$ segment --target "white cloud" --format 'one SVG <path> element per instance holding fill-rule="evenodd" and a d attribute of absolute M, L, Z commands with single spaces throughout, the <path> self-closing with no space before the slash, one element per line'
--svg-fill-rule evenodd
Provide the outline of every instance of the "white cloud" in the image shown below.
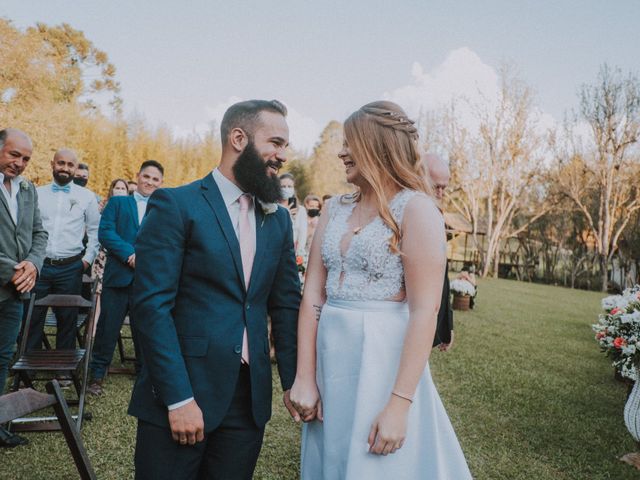
<path fill-rule="evenodd" d="M 443 107 L 450 103 L 452 99 L 462 97 L 473 103 L 490 99 L 495 99 L 498 91 L 498 74 L 492 67 L 484 63 L 476 53 L 465 46 L 449 53 L 444 62 L 437 66 L 430 72 L 426 72 L 420 63 L 414 62 L 411 69 L 412 80 L 409 84 L 383 94 L 383 98 L 396 102 L 403 107 L 409 116 L 416 118 L 423 111 L 438 109 Z"/>

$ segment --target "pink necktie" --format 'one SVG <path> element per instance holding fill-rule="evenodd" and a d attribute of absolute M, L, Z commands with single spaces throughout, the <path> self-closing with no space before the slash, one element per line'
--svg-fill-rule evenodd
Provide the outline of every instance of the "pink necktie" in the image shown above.
<path fill-rule="evenodd" d="M 256 244 L 256 239 L 255 234 L 252 230 L 249 218 L 249 209 L 253 198 L 248 194 L 244 194 L 239 197 L 240 211 L 238 232 L 244 277 L 245 285 L 248 291 L 253 262 L 255 254 Z M 249 364 L 249 353 L 247 331 L 245 327 L 243 334 L 242 359 L 245 363 Z"/>

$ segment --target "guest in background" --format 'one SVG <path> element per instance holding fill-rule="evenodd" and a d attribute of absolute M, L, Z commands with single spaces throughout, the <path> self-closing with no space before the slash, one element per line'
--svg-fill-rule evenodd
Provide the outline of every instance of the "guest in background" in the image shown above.
<path fill-rule="evenodd" d="M 98 205 L 101 213 L 111 197 L 116 196 L 125 196 L 129 195 L 128 184 L 126 180 L 119 178 L 112 181 L 109 188 L 107 197 L 104 198 Z"/>
<path fill-rule="evenodd" d="M 304 204 L 307 215 L 307 236 L 305 246 L 305 258 L 308 258 L 310 246 L 321 215 L 322 203 L 321 198 L 312 194 L 305 197 Z"/>
<path fill-rule="evenodd" d="M 95 195 L 89 190 L 72 182 L 78 165 L 76 154 L 71 150 L 63 149 L 56 152 L 51 163 L 53 179 L 53 183 L 37 188 L 42 223 L 49 235 L 43 267 L 33 292 L 40 298 L 48 294 L 81 294 L 83 272 L 91 265 L 98 252 L 98 243 L 97 234 L 100 216 Z M 77 308 L 59 308 L 54 310 L 57 320 L 56 349 L 74 349 L 76 345 L 77 321 Z M 28 342 L 28 349 L 41 349 L 46 308 L 34 308 Z M 85 232 L 88 238 L 86 248 L 82 245 Z"/>
<path fill-rule="evenodd" d="M 445 269 L 444 283 L 442 293 L 442 297 L 438 314 L 436 334 L 434 338 L 434 347 L 438 346 L 441 351 L 448 351 L 453 344 L 454 333 L 453 332 L 453 312 L 450 303 L 450 289 L 448 273 L 448 260 Z M 439 207 L 442 211 L 442 203 L 449 184 L 450 174 L 448 163 L 439 156 L 435 154 L 427 154 L 423 157 L 428 175 L 428 181 L 433 189 Z"/>
<path fill-rule="evenodd" d="M 161 164 L 154 160 L 148 160 L 142 163 L 137 178 L 137 191 L 130 196 L 112 196 L 103 212 L 99 230 L 99 240 L 108 253 L 104 273 L 101 306 L 90 368 L 92 380 L 88 389 L 89 393 L 100 396 L 103 392 L 103 382 L 112 358 L 122 324 L 130 310 L 136 255 L 134 247 L 140 224 L 145 214 L 149 198 L 162 183 L 164 170 Z M 137 361 L 136 370 L 140 359 L 133 326 L 135 322 L 130 318 Z M 117 183 L 113 182 L 113 188 L 117 188 Z"/>
<path fill-rule="evenodd" d="M 3 393 L 6 381 L 8 366 L 12 358 L 21 323 L 23 312 L 22 295 L 27 295 L 34 287 L 38 273 L 42 267 L 47 241 L 47 233 L 42 225 L 38 205 L 38 197 L 35 186 L 21 176 L 28 164 L 32 154 L 32 142 L 24 132 L 16 129 L 0 129 L 0 204 L 0 280 L 0 396 Z M 28 442 L 25 438 L 12 434 L 0 425 L 0 447 L 11 448 Z"/>
<path fill-rule="evenodd" d="M 133 181 L 129 181 L 127 182 L 128 186 L 128 191 L 129 195 L 132 195 L 137 189 L 137 182 Z"/>
<path fill-rule="evenodd" d="M 110 198 L 114 196 L 128 196 L 128 186 L 126 180 L 122 179 L 116 179 L 112 181 L 108 191 L 108 195 L 98 205 L 101 214 Z M 96 294 L 100 294 L 102 290 L 102 282 L 106 257 L 106 252 L 103 246 L 101 247 L 97 256 L 92 266 L 92 278 L 97 279 L 98 283 L 96 290 Z"/>
<path fill-rule="evenodd" d="M 89 168 L 88 164 L 84 163 L 79 163 L 76 170 L 73 178 L 73 182 L 77 185 L 82 187 L 86 187 L 88 183 L 89 177 Z"/>
<path fill-rule="evenodd" d="M 332 195 L 328 194 L 326 194 L 322 196 L 322 204 L 325 204 L 328 200 L 332 198 Z"/>
<path fill-rule="evenodd" d="M 305 207 L 301 205 L 295 194 L 295 180 L 292 174 L 288 173 L 284 173 L 279 177 L 280 181 L 282 199 L 280 203 L 289 210 L 292 220 L 295 251 L 297 256 L 305 255 L 305 246 L 307 235 L 307 216 Z"/>

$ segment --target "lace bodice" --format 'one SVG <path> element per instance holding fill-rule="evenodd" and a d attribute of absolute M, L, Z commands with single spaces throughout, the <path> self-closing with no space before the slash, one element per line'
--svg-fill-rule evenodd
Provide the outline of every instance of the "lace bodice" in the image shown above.
<path fill-rule="evenodd" d="M 353 300 L 385 300 L 394 298 L 404 290 L 404 272 L 401 256 L 390 251 L 389 240 L 393 232 L 378 216 L 363 228 L 357 235 L 353 235 L 345 255 L 341 254 L 341 241 L 349 229 L 348 220 L 356 204 L 352 202 L 348 203 L 341 202 L 341 198 L 333 198 L 328 205 L 330 218 L 325 230 L 322 246 L 322 259 L 327 270 L 326 293 L 328 299 Z M 404 210 L 409 200 L 419 192 L 409 190 L 403 190 L 395 195 L 390 204 L 390 210 L 396 222 L 401 226 Z"/>

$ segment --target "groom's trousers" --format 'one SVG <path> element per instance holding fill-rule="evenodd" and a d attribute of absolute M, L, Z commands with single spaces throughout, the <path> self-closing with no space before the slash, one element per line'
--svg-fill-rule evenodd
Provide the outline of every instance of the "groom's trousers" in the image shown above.
<path fill-rule="evenodd" d="M 264 429 L 256 426 L 252 416 L 249 366 L 242 365 L 240 371 L 233 399 L 224 419 L 216 429 L 205 434 L 204 440 L 193 445 L 181 445 L 173 440 L 170 429 L 158 426 L 138 420 L 138 426 L 135 459 L 135 480 L 251 480 L 262 444 Z"/>

